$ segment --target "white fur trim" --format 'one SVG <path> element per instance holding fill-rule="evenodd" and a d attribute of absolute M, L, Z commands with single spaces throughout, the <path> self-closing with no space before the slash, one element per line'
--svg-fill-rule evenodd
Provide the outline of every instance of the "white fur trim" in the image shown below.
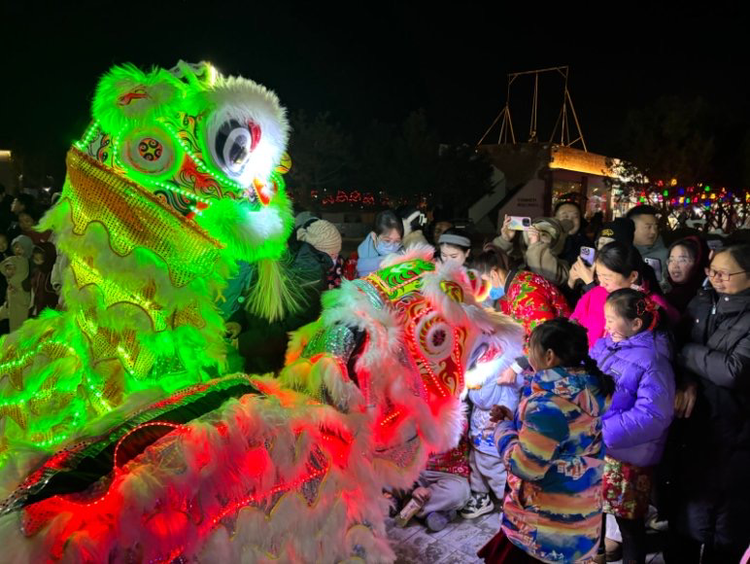
<path fill-rule="evenodd" d="M 380 267 L 382 269 L 404 262 L 417 259 L 432 262 L 435 250 L 434 248 L 428 245 L 420 244 L 415 244 L 401 254 L 399 253 L 394 253 L 384 258 Z"/>
<path fill-rule="evenodd" d="M 246 187 L 250 187 L 254 178 L 266 180 L 275 167 L 280 161 L 288 141 L 289 127 L 285 112 L 275 93 L 263 86 L 250 80 L 240 77 L 230 77 L 218 80 L 212 91 L 199 93 L 206 97 L 214 109 L 206 125 L 207 141 L 210 147 L 214 140 L 210 138 L 224 122 L 233 119 L 244 125 L 250 120 L 261 128 L 261 138 L 241 176 L 233 178 Z"/>

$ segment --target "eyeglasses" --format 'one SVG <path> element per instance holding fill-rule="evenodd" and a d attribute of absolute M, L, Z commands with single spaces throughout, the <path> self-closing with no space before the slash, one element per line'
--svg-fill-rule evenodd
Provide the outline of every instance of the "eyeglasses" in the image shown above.
<path fill-rule="evenodd" d="M 689 264 L 694 263 L 694 260 L 690 258 L 681 257 L 677 257 L 675 258 L 670 258 L 667 260 L 667 264 L 676 264 L 685 265 Z"/>
<path fill-rule="evenodd" d="M 729 273 L 717 271 L 711 268 L 706 268 L 705 271 L 706 275 L 711 279 L 717 279 L 718 281 L 725 282 L 730 280 L 732 276 L 748 272 L 746 271 L 740 271 L 732 273 Z"/>

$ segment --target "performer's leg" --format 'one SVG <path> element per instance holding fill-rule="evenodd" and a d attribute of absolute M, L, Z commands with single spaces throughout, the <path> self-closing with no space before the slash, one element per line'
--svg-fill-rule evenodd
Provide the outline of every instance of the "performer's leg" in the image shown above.
<path fill-rule="evenodd" d="M 444 472 L 430 471 L 424 471 L 421 476 L 430 482 L 429 488 L 431 492 L 431 496 L 418 515 L 422 517 L 437 511 L 448 511 L 461 509 L 469 499 L 471 492 L 468 479 L 461 476 Z"/>

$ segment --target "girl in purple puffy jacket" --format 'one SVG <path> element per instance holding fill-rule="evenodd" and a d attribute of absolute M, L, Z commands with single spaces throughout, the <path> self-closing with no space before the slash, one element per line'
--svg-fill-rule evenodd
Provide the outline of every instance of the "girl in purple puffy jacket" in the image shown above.
<path fill-rule="evenodd" d="M 607 452 L 604 474 L 604 511 L 615 516 L 623 538 L 623 562 L 645 563 L 645 517 L 649 503 L 653 470 L 661 458 L 674 409 L 675 381 L 670 359 L 671 354 L 669 338 L 660 328 L 660 319 L 657 305 L 647 295 L 632 289 L 622 289 L 610 293 L 605 303 L 606 337 L 598 340 L 590 354 L 603 372 L 612 376 L 617 384 L 610 409 L 603 417 L 603 437 Z"/>

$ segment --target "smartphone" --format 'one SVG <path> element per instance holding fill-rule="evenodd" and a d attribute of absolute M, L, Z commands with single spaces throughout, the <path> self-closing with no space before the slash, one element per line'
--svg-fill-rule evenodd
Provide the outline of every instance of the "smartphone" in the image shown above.
<path fill-rule="evenodd" d="M 531 226 L 531 217 L 514 216 L 510 216 L 509 230 L 520 231 L 528 230 Z"/>
<path fill-rule="evenodd" d="M 706 241 L 707 245 L 710 250 L 715 251 L 720 249 L 723 248 L 723 241 L 719 239 L 711 239 L 713 240 L 708 240 Z"/>
<path fill-rule="evenodd" d="M 581 259 L 585 264 L 589 266 L 593 266 L 595 258 L 595 249 L 591 247 L 583 246 L 580 250 L 580 255 L 579 255 Z"/>
<path fill-rule="evenodd" d="M 662 273 L 661 260 L 654 258 L 645 258 L 644 260 L 654 271 L 658 282 L 662 282 Z"/>

